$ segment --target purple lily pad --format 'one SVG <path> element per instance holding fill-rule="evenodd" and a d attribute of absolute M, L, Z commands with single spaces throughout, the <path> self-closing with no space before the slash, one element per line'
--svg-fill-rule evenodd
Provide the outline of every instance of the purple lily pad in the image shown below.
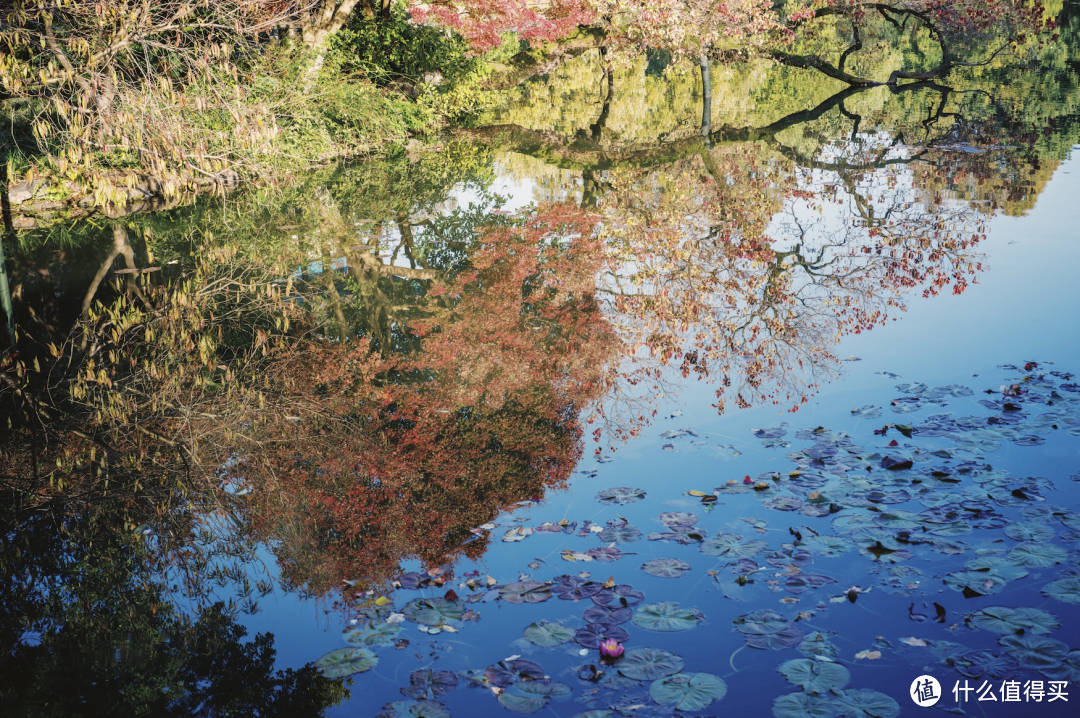
<path fill-rule="evenodd" d="M 621 643 L 627 640 L 629 636 L 626 630 L 616 625 L 597 623 L 589 623 L 583 628 L 577 630 L 574 640 L 585 648 L 597 649 L 602 641 L 612 639 Z"/>
<path fill-rule="evenodd" d="M 500 687 L 505 687 L 524 680 L 542 680 L 545 674 L 542 667 L 535 663 L 527 660 L 514 660 L 512 661 L 501 661 L 486 668 L 485 675 L 491 684 Z"/>
<path fill-rule="evenodd" d="M 458 684 L 458 678 L 455 673 L 448 671 L 421 670 L 410 673 L 410 686 L 400 688 L 401 693 L 410 698 L 417 700 L 424 700 L 430 698 L 436 700 L 454 690 Z"/>
<path fill-rule="evenodd" d="M 690 570 L 692 566 L 688 563 L 675 558 L 661 558 L 648 561 L 643 564 L 641 568 L 647 573 L 653 576 L 665 578 L 677 578 L 682 576 Z"/>
<path fill-rule="evenodd" d="M 599 605 L 594 605 L 585 611 L 583 615 L 584 620 L 589 623 L 597 623 L 609 625 L 615 625 L 624 623 L 630 620 L 633 614 L 632 608 L 624 607 L 611 608 Z"/>
<path fill-rule="evenodd" d="M 585 553 L 596 561 L 603 562 L 609 562 L 618 560 L 624 555 L 622 551 L 614 547 L 600 547 L 589 549 Z"/>
<path fill-rule="evenodd" d="M 612 607 L 629 607 L 636 606 L 644 600 L 644 594 L 632 588 L 632 586 L 624 584 L 620 584 L 610 589 L 604 589 L 592 596 L 592 600 L 598 605 Z"/>

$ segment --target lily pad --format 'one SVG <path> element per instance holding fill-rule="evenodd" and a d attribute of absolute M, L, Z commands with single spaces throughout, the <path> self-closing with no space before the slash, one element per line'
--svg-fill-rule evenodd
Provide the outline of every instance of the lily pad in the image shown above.
<path fill-rule="evenodd" d="M 545 601 L 552 597 L 551 588 L 545 583 L 537 581 L 524 581 L 505 585 L 500 592 L 502 599 L 510 603 L 520 604 L 531 603 L 537 603 Z"/>
<path fill-rule="evenodd" d="M 405 700 L 391 703 L 387 708 L 393 713 L 383 713 L 379 716 L 388 716 L 388 718 L 451 718 L 451 713 L 444 705 L 435 701 L 425 700 Z"/>
<path fill-rule="evenodd" d="M 1080 604 L 1080 577 L 1073 576 L 1059 579 L 1050 583 L 1043 587 L 1042 592 L 1045 596 L 1065 603 L 1076 604 Z"/>
<path fill-rule="evenodd" d="M 969 596 L 974 595 L 990 595 L 1000 592 L 1005 586 L 1007 582 L 1004 578 L 988 571 L 962 571 L 946 575 L 943 580 L 946 585 Z"/>
<path fill-rule="evenodd" d="M 751 635 L 761 635 L 780 632 L 790 625 L 786 618 L 771 610 L 765 610 L 758 610 L 737 618 L 733 622 L 737 630 L 744 634 Z"/>
<path fill-rule="evenodd" d="M 333 679 L 342 678 L 346 676 L 370 670 L 378 663 L 378 658 L 372 651 L 366 648 L 343 648 L 329 652 L 317 660 L 313 665 L 320 670 L 324 678 Z"/>
<path fill-rule="evenodd" d="M 610 625 L 622 624 L 631 619 L 633 612 L 631 608 L 627 607 L 610 608 L 605 606 L 595 605 L 585 611 L 582 618 L 589 623 L 600 623 Z"/>
<path fill-rule="evenodd" d="M 807 590 L 815 589 L 825 585 L 835 583 L 836 580 L 827 576 L 805 573 L 800 573 L 789 577 L 785 581 L 785 589 L 789 592 L 795 594 L 800 594 Z"/>
<path fill-rule="evenodd" d="M 603 584 L 585 579 L 578 576 L 563 575 L 556 578 L 550 590 L 562 600 L 580 600 L 591 597 L 603 590 Z"/>
<path fill-rule="evenodd" d="M 1046 568 L 1068 560 L 1068 552 L 1056 544 L 1048 543 L 1032 543 L 1021 543 L 1011 550 L 1008 555 L 1009 560 L 1024 566 Z"/>
<path fill-rule="evenodd" d="M 541 621 L 540 623 L 531 623 L 523 632 L 524 638 L 535 645 L 543 647 L 553 647 L 574 639 L 575 630 L 556 622 Z"/>
<path fill-rule="evenodd" d="M 763 507 L 771 509 L 786 512 L 795 511 L 801 508 L 803 504 L 802 499 L 796 497 L 786 496 L 776 496 L 763 501 Z"/>
<path fill-rule="evenodd" d="M 1053 528 L 1044 523 L 1031 521 L 1032 522 L 1019 522 L 1011 524 L 1004 529 L 1006 535 L 1016 540 L 1021 541 L 1043 542 L 1052 540 L 1056 533 Z"/>
<path fill-rule="evenodd" d="M 1027 607 L 1012 608 L 996 606 L 979 609 L 968 617 L 969 622 L 979 628 L 1002 634 L 1010 634 L 1024 632 L 1045 635 L 1060 627 L 1060 623 L 1053 614 L 1040 609 Z"/>
<path fill-rule="evenodd" d="M 900 715 L 900 708 L 898 703 L 888 695 L 869 689 L 847 689 L 837 693 L 835 698 L 831 701 L 837 714 L 845 718 L 895 718 Z"/>
<path fill-rule="evenodd" d="M 498 699 L 503 706 L 512 711 L 525 714 L 535 713 L 545 707 L 551 698 L 565 697 L 571 694 L 572 690 L 567 685 L 547 680 L 537 680 L 518 683 L 513 685 L 499 694 Z"/>
<path fill-rule="evenodd" d="M 1008 635 L 999 639 L 999 644 L 1016 660 L 1020 667 L 1041 670 L 1059 665 L 1069 653 L 1069 647 L 1062 642 L 1042 636 L 1026 635 Z"/>
<path fill-rule="evenodd" d="M 590 623 L 575 632 L 574 639 L 577 643 L 587 648 L 597 649 L 604 640 L 611 639 L 621 642 L 626 641 L 629 636 L 625 629 L 619 626 L 599 623 Z"/>
<path fill-rule="evenodd" d="M 812 537 L 804 542 L 803 546 L 812 553 L 828 557 L 835 557 L 846 553 L 853 549 L 853 544 L 845 539 L 838 537 L 825 535 Z"/>
<path fill-rule="evenodd" d="M 727 685 L 721 678 L 707 673 L 680 673 L 653 681 L 650 687 L 650 695 L 658 704 L 670 706 L 679 711 L 697 711 L 705 708 L 715 701 L 721 700 L 727 694 Z"/>
<path fill-rule="evenodd" d="M 778 696 L 773 702 L 773 714 L 775 718 L 834 718 L 837 714 L 831 702 L 825 697 L 801 692 Z"/>
<path fill-rule="evenodd" d="M 363 624 L 355 628 L 350 628 L 343 633 L 343 638 L 347 644 L 362 646 L 385 646 L 390 645 L 394 642 L 394 638 L 400 633 L 401 627 L 399 623 L 390 624 L 383 621 L 376 622 L 372 621 Z"/>
<path fill-rule="evenodd" d="M 639 542 L 644 534 L 637 528 L 631 525 L 620 525 L 618 526 L 610 526 L 606 528 L 598 534 L 599 538 L 606 543 L 628 544 Z"/>
<path fill-rule="evenodd" d="M 948 658 L 946 662 L 956 668 L 958 672 L 969 678 L 978 679 L 990 678 L 996 680 L 1003 680 L 1016 674 L 1019 668 L 1015 658 L 1007 654 L 999 656 L 989 651 L 971 651 L 961 655 Z"/>
<path fill-rule="evenodd" d="M 635 648 L 627 651 L 617 665 L 618 670 L 623 676 L 636 680 L 647 680 L 654 681 L 681 672 L 685 661 L 680 657 L 661 650 L 649 648 Z"/>
<path fill-rule="evenodd" d="M 802 630 L 797 626 L 788 624 L 781 632 L 765 634 L 743 634 L 749 647 L 765 650 L 779 650 L 799 646 L 803 638 Z"/>
<path fill-rule="evenodd" d="M 665 578 L 677 578 L 682 576 L 689 571 L 692 567 L 689 563 L 673 558 L 660 558 L 647 561 L 641 567 L 645 572 L 653 576 Z"/>
<path fill-rule="evenodd" d="M 501 661 L 486 668 L 485 675 L 488 681 L 493 685 L 500 687 L 505 687 L 523 681 L 538 681 L 544 678 L 545 674 L 541 666 L 531 661 L 525 660 L 510 660 L 508 661 Z"/>
<path fill-rule="evenodd" d="M 634 625 L 647 630 L 658 632 L 678 632 L 694 629 L 705 617 L 696 609 L 680 609 L 677 602 L 661 602 L 643 606 L 637 609 L 631 619 Z"/>
<path fill-rule="evenodd" d="M 619 584 L 610 589 L 604 589 L 592 596 L 592 601 L 598 605 L 612 607 L 630 607 L 635 606 L 642 602 L 645 594 L 632 588 L 632 586 L 625 584 Z"/>
<path fill-rule="evenodd" d="M 1074 650 L 1068 654 L 1060 665 L 1048 668 L 1042 670 L 1043 675 L 1052 680 L 1075 682 L 1080 682 L 1080 650 Z"/>
<path fill-rule="evenodd" d="M 458 684 L 458 678 L 455 673 L 448 671 L 419 670 L 410 673 L 410 686 L 399 689 L 405 696 L 420 701 L 430 698 L 437 699 L 454 690 Z"/>
<path fill-rule="evenodd" d="M 720 534 L 706 539 L 699 546 L 699 550 L 704 554 L 711 556 L 733 560 L 753 558 L 768 546 L 766 542 L 758 540 L 746 541 L 740 534 Z"/>
<path fill-rule="evenodd" d="M 596 498 L 603 503 L 611 505 L 623 505 L 639 501 L 645 498 L 646 492 L 642 490 L 625 487 L 616 487 L 599 492 Z"/>
<path fill-rule="evenodd" d="M 403 608 L 402 612 L 409 621 L 429 626 L 438 626 L 448 622 L 461 620 L 465 610 L 464 603 L 458 599 L 450 599 L 438 597 L 416 599 L 411 601 Z"/>
<path fill-rule="evenodd" d="M 850 673 L 846 667 L 836 663 L 799 658 L 785 662 L 778 669 L 790 683 L 801 687 L 809 693 L 825 693 L 843 688 L 850 680 Z"/>

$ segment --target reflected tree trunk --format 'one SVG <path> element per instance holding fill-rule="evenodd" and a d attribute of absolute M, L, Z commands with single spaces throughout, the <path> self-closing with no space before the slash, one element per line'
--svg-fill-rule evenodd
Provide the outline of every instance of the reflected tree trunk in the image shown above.
<path fill-rule="evenodd" d="M 711 133 L 711 104 L 712 100 L 711 77 L 711 70 L 710 59 L 707 53 L 703 53 L 700 57 L 700 69 L 702 84 L 702 108 L 701 131 L 702 136 L 708 137 Z"/>
<path fill-rule="evenodd" d="M 7 338 L 12 349 L 16 346 L 16 337 L 14 325 L 13 303 L 9 285 L 6 263 L 4 253 L 3 240 L 0 238 L 0 306 L 4 313 Z"/>

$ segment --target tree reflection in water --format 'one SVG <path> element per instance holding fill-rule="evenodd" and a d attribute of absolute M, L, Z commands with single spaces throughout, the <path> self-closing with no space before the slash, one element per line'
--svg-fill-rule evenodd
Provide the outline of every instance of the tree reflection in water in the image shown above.
<path fill-rule="evenodd" d="M 434 567 L 484 554 L 487 538 L 472 529 L 564 485 L 586 447 L 586 432 L 612 439 L 637 434 L 678 373 L 715 386 L 717 410 L 771 401 L 793 411 L 840 365 L 834 349 L 841 337 L 885 324 L 913 296 L 963 291 L 985 267 L 977 250 L 992 212 L 1029 203 L 1033 187 L 1015 171 L 1039 159 L 1003 147 L 1037 134 L 1030 122 L 965 120 L 950 88 L 929 83 L 893 90 L 902 110 L 894 123 L 853 110 L 860 91 L 850 90 L 761 126 L 677 131 L 652 144 L 606 131 L 617 87 L 609 69 L 598 118 L 572 137 L 507 125 L 466 131 L 441 154 L 316 172 L 276 197 L 252 192 L 248 210 L 226 216 L 206 203 L 161 217 L 120 220 L 107 230 L 108 247 L 74 241 L 65 258 L 26 247 L 10 259 L 19 343 L 4 359 L 2 401 L 11 421 L 3 448 L 5 642 L 18 668 L 4 671 L 5 693 L 29 704 L 41 696 L 20 670 L 52 676 L 64 651 L 85 656 L 84 680 L 70 694 L 89 697 L 98 670 L 151 687 L 137 700 L 172 710 L 214 698 L 162 686 L 223 686 L 213 676 L 255 670 L 249 704 L 296 700 L 316 711 L 340 699 L 342 687 L 310 673 L 270 674 L 268 638 L 242 649 L 232 617 L 270 587 L 251 561 L 256 544 L 272 547 L 285 587 L 352 600 L 359 588 L 380 586 L 410 557 Z M 580 198 L 507 217 L 488 194 L 492 149 L 532 156 L 566 172 L 547 184 L 553 195 Z M 482 206 L 451 210 L 451 189 L 464 183 L 486 198 Z M 181 583 L 199 618 L 185 618 L 170 591 Z M 238 589 L 241 601 L 219 607 L 216 582 Z M 225 647 L 213 653 L 244 668 L 202 662 L 209 644 Z"/>

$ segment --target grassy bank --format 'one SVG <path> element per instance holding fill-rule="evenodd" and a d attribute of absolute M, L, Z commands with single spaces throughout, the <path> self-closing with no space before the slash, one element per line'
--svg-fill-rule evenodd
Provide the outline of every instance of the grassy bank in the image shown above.
<path fill-rule="evenodd" d="M 286 37 L 268 36 L 241 48 L 210 44 L 208 52 L 228 55 L 196 76 L 169 71 L 167 62 L 159 63 L 160 75 L 122 84 L 106 114 L 80 96 L 65 100 L 29 93 L 0 101 L 0 117 L 9 130 L 0 136 L 0 159 L 13 213 L 55 213 L 64 207 L 121 205 L 155 199 L 164 202 L 240 180 L 267 180 L 336 159 L 398 151 L 415 137 L 435 132 L 451 122 L 466 123 L 475 112 L 491 107 L 496 98 L 481 89 L 495 60 L 516 50 L 515 40 L 484 57 L 469 57 L 465 41 L 440 29 L 413 25 L 400 9 L 387 21 L 357 17 L 316 51 Z"/>

